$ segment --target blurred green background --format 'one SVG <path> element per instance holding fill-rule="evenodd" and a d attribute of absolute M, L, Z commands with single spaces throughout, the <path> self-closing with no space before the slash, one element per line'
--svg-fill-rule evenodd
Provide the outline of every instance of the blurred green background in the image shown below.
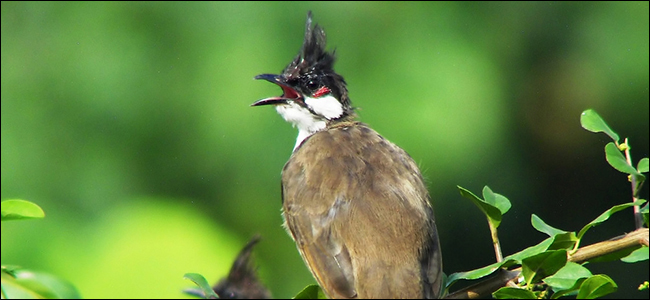
<path fill-rule="evenodd" d="M 621 136 L 630 138 L 634 161 L 648 156 L 649 98 L 649 2 L 422 3 L 394 2 L 220 2 L 216 3 L 170 2 L 1 2 L 1 199 L 22 198 L 43 206 L 47 216 L 43 221 L 2 222 L 2 262 L 57 274 L 75 284 L 85 298 L 181 298 L 181 289 L 193 285 L 182 277 L 187 272 L 201 273 L 211 282 L 225 276 L 237 252 L 257 232 L 263 237 L 255 252 L 260 275 L 275 297 L 291 297 L 313 281 L 290 238 L 281 227 L 280 172 L 294 145 L 297 132 L 269 107 L 251 108 L 253 101 L 282 93 L 276 85 L 252 80 L 256 74 L 280 72 L 293 58 L 301 46 L 307 10 L 328 34 L 329 48 L 338 50 L 337 71 L 345 77 L 360 119 L 409 152 L 419 164 L 429 184 L 440 234 L 446 274 L 489 265 L 494 259 L 487 223 L 476 207 L 458 195 L 457 184 L 479 193 L 485 184 L 514 203 L 499 229 L 504 255 L 516 252 L 546 238 L 529 225 L 532 212 L 557 228 L 576 231 L 611 206 L 630 201 L 630 187 L 625 176 L 606 165 L 603 150 L 609 137 L 584 131 L 579 124 L 580 112 L 593 107 Z M 648 278 L 648 262 L 634 264 L 606 263 L 593 265 L 593 272 L 610 274 L 620 287 L 614 298 L 648 298 L 648 291 L 638 292 L 635 287 Z M 604 240 L 634 229 L 630 209 L 587 233 L 585 244 Z M 641 197 L 648 198 L 647 184 Z"/>

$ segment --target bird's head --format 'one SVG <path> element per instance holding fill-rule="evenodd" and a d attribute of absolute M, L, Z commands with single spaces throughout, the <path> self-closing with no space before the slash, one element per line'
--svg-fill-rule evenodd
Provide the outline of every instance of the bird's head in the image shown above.
<path fill-rule="evenodd" d="M 255 77 L 255 79 L 263 79 L 276 84 L 282 88 L 283 92 L 282 96 L 261 99 L 250 106 L 274 105 L 279 114 L 283 116 L 287 121 L 293 123 L 301 131 L 301 135 L 308 135 L 325 128 L 327 124 L 333 121 L 345 120 L 355 115 L 351 106 L 345 81 L 342 76 L 334 72 L 333 67 L 335 59 L 334 54 L 325 50 L 326 38 L 324 30 L 318 25 L 312 26 L 311 12 L 308 12 L 304 41 L 299 53 L 280 75 L 268 74 L 262 74 Z"/>

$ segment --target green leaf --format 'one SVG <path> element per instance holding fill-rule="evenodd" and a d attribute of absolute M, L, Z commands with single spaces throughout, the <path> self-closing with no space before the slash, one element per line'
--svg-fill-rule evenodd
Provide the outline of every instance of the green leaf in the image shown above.
<path fill-rule="evenodd" d="M 508 287 L 502 287 L 496 291 L 492 294 L 493 298 L 498 299 L 538 299 L 537 295 L 531 291 L 524 289 L 520 288 Z"/>
<path fill-rule="evenodd" d="M 74 299 L 81 299 L 80 295 L 74 286 L 68 282 L 60 278 L 50 274 L 42 272 L 36 272 L 25 269 L 12 269 L 10 273 L 3 269 L 2 274 L 2 282 L 3 292 L 10 298 L 25 298 L 32 299 L 51 298 Z"/>
<path fill-rule="evenodd" d="M 572 262 L 567 262 L 566 265 L 559 270 L 553 275 L 546 278 L 543 281 L 547 284 L 556 292 L 560 291 L 565 290 L 577 289 L 576 283 L 581 279 L 591 277 L 592 273 L 586 268 L 579 264 Z"/>
<path fill-rule="evenodd" d="M 553 227 L 547 224 L 540 218 L 536 215 L 532 213 L 531 219 L 531 223 L 532 225 L 535 229 L 552 237 L 554 235 L 567 233 L 567 231 L 561 230 Z"/>
<path fill-rule="evenodd" d="M 646 157 L 646 158 L 641 159 L 638 163 L 637 167 L 637 171 L 640 173 L 646 173 L 650 171 L 649 162 L 649 158 Z"/>
<path fill-rule="evenodd" d="M 569 232 L 555 228 L 547 224 L 540 218 L 536 215 L 534 213 L 531 217 L 531 224 L 535 229 L 552 237 L 553 241 L 552 245 L 550 246 L 548 250 L 567 249 L 572 248 L 577 240 L 577 238 L 574 232 Z"/>
<path fill-rule="evenodd" d="M 618 148 L 614 143 L 610 142 L 605 146 L 606 160 L 612 167 L 621 172 L 633 175 L 641 175 L 633 166 L 629 165 L 626 159 Z"/>
<path fill-rule="evenodd" d="M 15 270 L 14 273 L 18 282 L 23 286 L 29 288 L 33 291 L 37 292 L 47 298 L 74 299 L 81 299 L 81 296 L 75 287 L 69 282 L 51 274 L 42 272 L 38 272 L 25 269 Z"/>
<path fill-rule="evenodd" d="M 575 245 L 578 240 L 576 236 L 575 232 L 565 232 L 567 233 L 559 234 L 553 236 L 553 242 L 551 246 L 550 245 L 548 250 L 568 249 L 572 249 Z"/>
<path fill-rule="evenodd" d="M 594 110 L 590 109 L 582 112 L 580 120 L 582 127 L 589 131 L 597 133 L 602 131 L 612 138 L 615 142 L 619 142 L 619 137 L 605 122 Z"/>
<path fill-rule="evenodd" d="M 529 247 L 521 251 L 511 255 L 507 256 L 504 260 L 511 259 L 516 261 L 520 263 L 526 258 L 534 256 L 544 252 L 551 246 L 553 242 L 553 238 L 548 238 L 534 246 Z"/>
<path fill-rule="evenodd" d="M 511 203 L 505 196 L 495 193 L 486 185 L 483 190 L 483 196 L 486 202 L 498 208 L 503 216 L 511 207 Z"/>
<path fill-rule="evenodd" d="M 516 264 L 520 264 L 523 259 L 537 254 L 546 251 L 553 241 L 553 238 L 548 238 L 534 246 L 529 247 L 521 251 L 506 257 L 501 261 L 478 269 L 462 272 L 453 273 L 448 276 L 445 289 L 449 288 L 454 283 L 459 280 L 476 280 L 491 274 L 502 267 L 509 267 Z"/>
<path fill-rule="evenodd" d="M 3 295 L 2 299 L 5 299 L 5 295 L 9 299 L 42 299 L 46 296 L 41 295 L 34 291 L 29 288 L 22 286 L 17 280 L 17 279 L 8 274 L 3 271 L 1 275 L 1 283 Z"/>
<path fill-rule="evenodd" d="M 472 201 L 486 216 L 494 228 L 496 228 L 499 226 L 502 219 L 502 214 L 500 209 L 492 204 L 487 202 L 484 200 L 478 197 L 468 190 L 459 186 L 457 186 L 462 196 Z"/>
<path fill-rule="evenodd" d="M 309 285 L 306 287 L 301 291 L 294 297 L 291 299 L 328 299 L 324 292 L 322 290 L 319 285 Z"/>
<path fill-rule="evenodd" d="M 218 299 L 219 297 L 214 291 L 205 278 L 201 275 L 197 273 L 185 273 L 184 278 L 189 280 L 196 284 L 201 290 L 203 293 L 205 299 Z"/>
<path fill-rule="evenodd" d="M 559 270 L 566 265 L 567 259 L 567 251 L 563 249 L 561 250 L 549 250 L 525 259 L 522 262 L 522 273 L 528 285 L 534 283 L 546 277 L 554 274 Z"/>
<path fill-rule="evenodd" d="M 581 278 L 576 281 L 574 286 L 570 287 L 569 289 L 561 290 L 557 291 L 552 294 L 551 299 L 557 299 L 561 297 L 569 296 L 573 296 L 577 295 L 579 289 L 582 284 L 586 279 L 587 278 Z"/>
<path fill-rule="evenodd" d="M 1 201 L 1 221 L 28 219 L 43 218 L 45 215 L 43 210 L 37 205 L 29 201 L 16 199 Z"/>
<path fill-rule="evenodd" d="M 475 280 L 487 276 L 491 274 L 500 268 L 503 263 L 508 260 L 503 259 L 505 260 L 501 262 L 497 262 L 481 268 L 463 272 L 458 272 L 450 274 L 447 279 L 446 284 L 446 288 L 449 288 L 452 284 L 461 279 L 466 280 Z"/>
<path fill-rule="evenodd" d="M 617 212 L 632 206 L 636 205 L 640 205 L 644 203 L 644 200 L 637 200 L 636 202 L 626 203 L 614 206 L 603 213 L 598 217 L 586 225 L 581 229 L 577 235 L 578 239 L 582 239 L 583 236 L 589 228 L 600 224 L 608 219 L 612 215 Z"/>
<path fill-rule="evenodd" d="M 617 290 L 617 286 L 615 282 L 608 276 L 603 274 L 598 274 L 600 275 L 595 275 L 585 280 L 581 286 L 576 299 L 592 299 L 599 298 L 606 295 L 614 292 Z"/>
<path fill-rule="evenodd" d="M 641 247 L 633 252 L 627 256 L 622 258 L 621 261 L 629 263 L 632 263 L 640 261 L 644 261 L 649 259 L 649 248 L 647 247 Z"/>

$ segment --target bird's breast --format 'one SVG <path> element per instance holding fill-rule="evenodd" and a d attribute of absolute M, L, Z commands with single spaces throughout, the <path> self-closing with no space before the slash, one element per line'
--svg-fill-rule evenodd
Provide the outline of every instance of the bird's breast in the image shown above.
<path fill-rule="evenodd" d="M 384 200 L 384 205 L 393 205 L 398 210 L 402 205 L 405 209 L 414 210 L 421 216 L 425 218 L 428 194 L 417 165 L 406 152 L 383 137 L 363 123 L 355 122 L 344 122 L 313 134 L 304 141 L 300 147 L 296 149 L 283 169 L 282 179 L 286 202 L 299 201 L 299 206 L 314 213 L 331 214 L 331 209 L 337 200 L 360 202 L 354 206 L 368 206 L 372 203 L 379 208 Z M 383 209 L 376 213 L 384 213 Z"/>

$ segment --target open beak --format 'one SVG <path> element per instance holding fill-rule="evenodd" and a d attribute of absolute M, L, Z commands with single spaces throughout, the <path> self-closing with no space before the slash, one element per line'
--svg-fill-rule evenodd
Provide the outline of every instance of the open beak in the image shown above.
<path fill-rule="evenodd" d="M 286 104 L 290 100 L 294 101 L 297 100 L 301 100 L 302 96 L 293 88 L 286 84 L 285 80 L 282 76 L 278 75 L 268 74 L 257 75 L 254 79 L 262 79 L 276 84 L 282 88 L 283 92 L 282 96 L 276 97 L 264 98 L 253 103 L 251 106 L 274 105 L 282 104 Z"/>

